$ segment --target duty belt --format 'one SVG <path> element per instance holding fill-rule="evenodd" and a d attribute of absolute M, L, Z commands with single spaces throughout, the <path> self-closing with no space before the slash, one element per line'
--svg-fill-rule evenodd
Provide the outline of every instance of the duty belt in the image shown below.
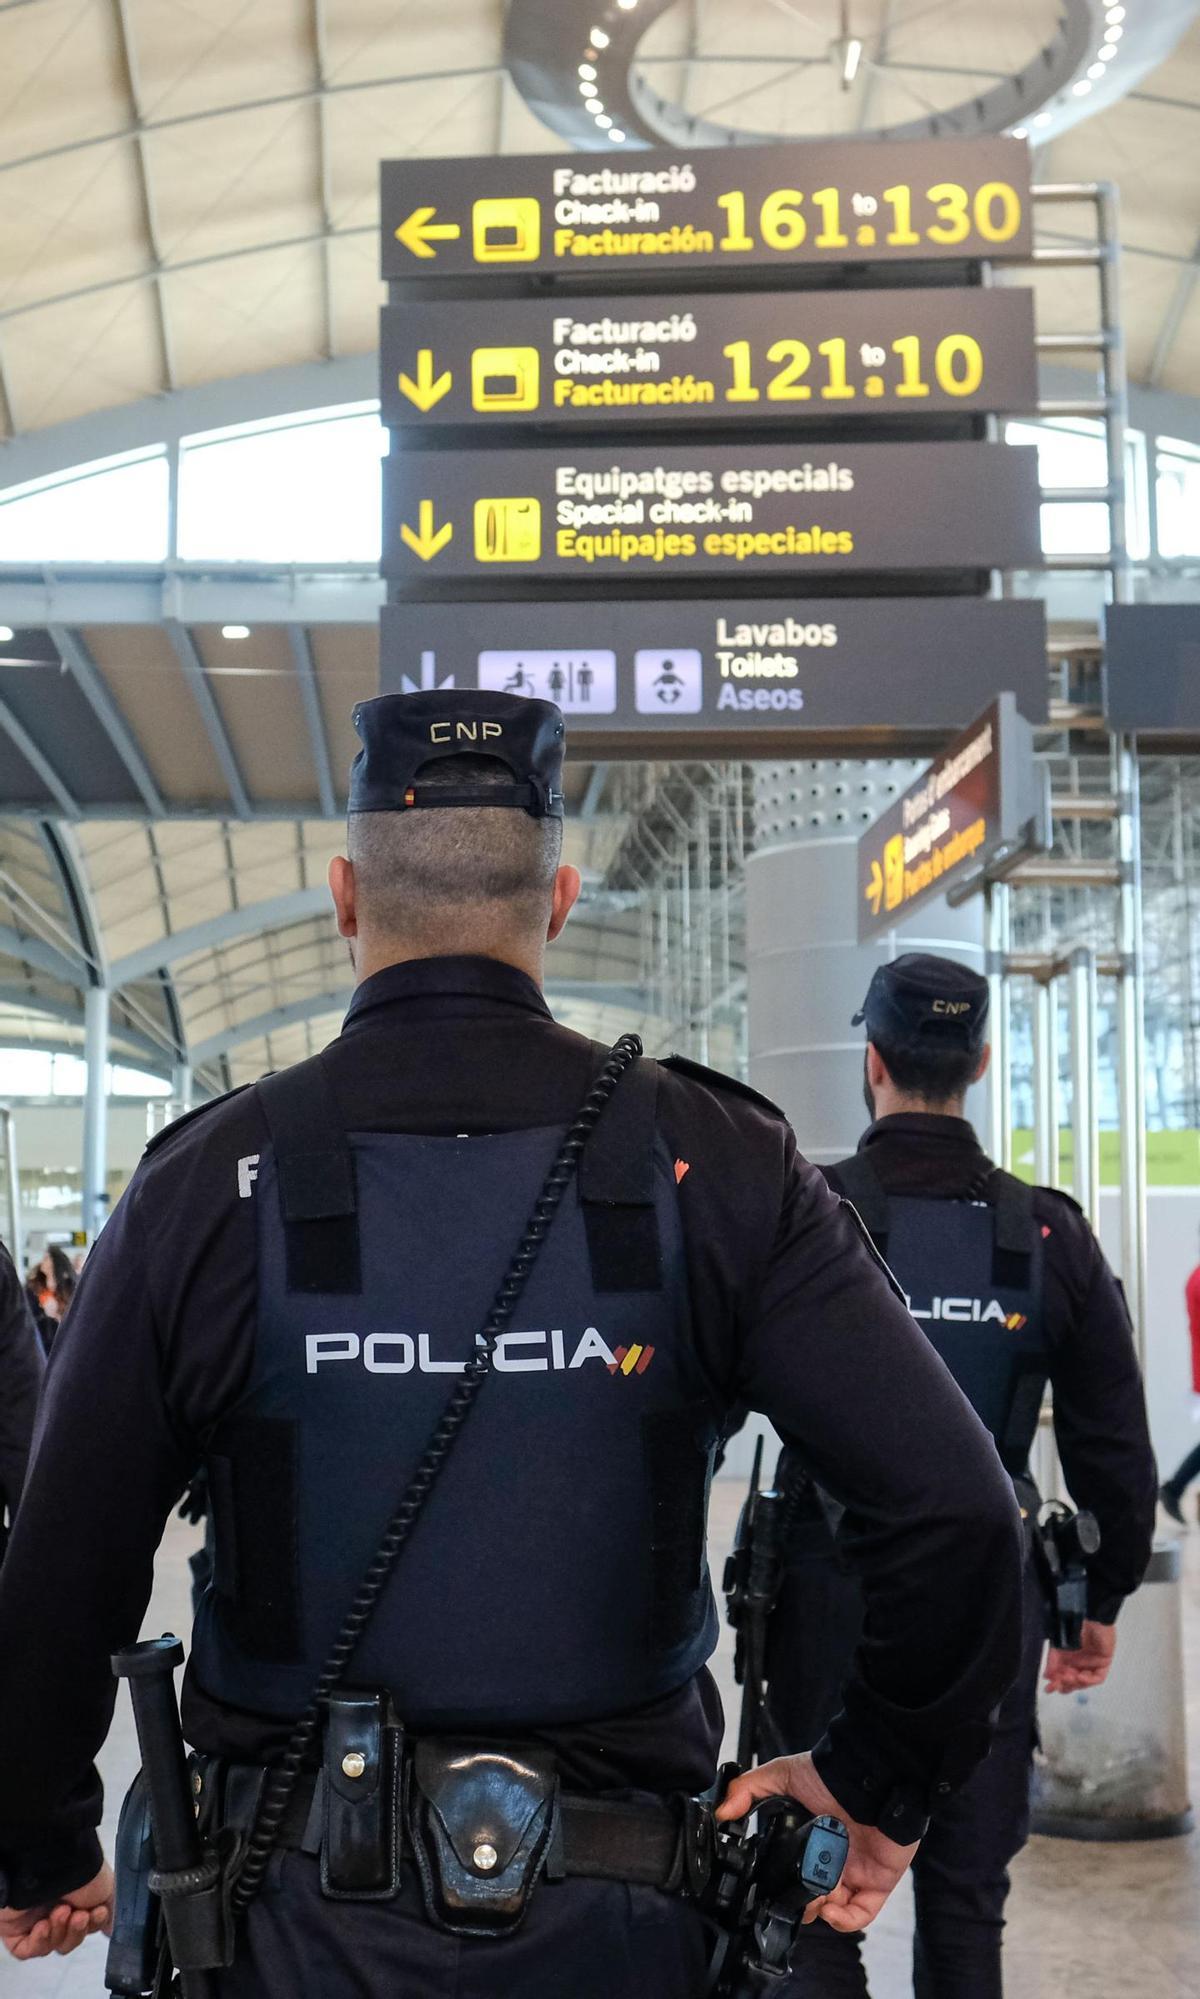
<path fill-rule="evenodd" d="M 276 1847 L 319 1859 L 323 1894 L 333 1899 L 386 1900 L 400 1891 L 403 1862 L 416 1871 L 428 1920 L 457 1934 L 498 1936 L 519 1926 L 535 1884 L 582 1876 L 624 1882 L 700 1899 L 711 1877 L 716 1844 L 712 1805 L 695 1798 L 621 1800 L 563 1792 L 546 1751 L 439 1738 L 404 1742 L 398 1731 L 383 1730 L 377 1756 L 342 1747 L 335 1704 L 322 1769 L 300 1775 L 280 1826 Z M 236 1849 L 254 1822 L 266 1775 L 259 1767 L 195 1757 L 192 1777 L 202 1827 Z M 365 1740 L 360 1720 L 354 1737 Z"/>

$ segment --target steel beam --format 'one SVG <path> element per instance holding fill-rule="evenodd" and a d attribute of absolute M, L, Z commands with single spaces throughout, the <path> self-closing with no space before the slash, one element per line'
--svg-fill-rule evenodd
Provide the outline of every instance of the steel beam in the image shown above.
<path fill-rule="evenodd" d="M 108 690 L 97 666 L 80 633 L 64 625 L 53 624 L 47 629 L 65 664 L 84 694 L 139 792 L 152 817 L 165 817 L 166 806 L 133 735 Z"/>
<path fill-rule="evenodd" d="M 222 103 L 93 134 L 0 161 L 0 174 L 25 166 L 36 165 L 84 151 L 105 148 L 149 134 L 168 131 L 225 117 L 292 106 L 311 101 L 318 96 L 331 97 L 410 85 L 417 86 L 492 76 L 500 65 L 491 63 L 450 69 L 361 77 L 255 98 Z M 371 225 L 371 233 L 377 233 L 377 225 Z"/>
<path fill-rule="evenodd" d="M 10 377 L 3 352 L 0 349 L 0 423 L 6 436 L 10 438 L 16 434 L 17 424 Z"/>
<path fill-rule="evenodd" d="M 48 759 L 6 702 L 0 699 L 0 725 L 49 793 L 63 815 L 69 819 L 77 818 L 81 810 L 78 803 Z"/>
<path fill-rule="evenodd" d="M 148 574 L 132 575 L 115 566 L 109 575 L 89 569 L 71 574 L 58 569 L 51 577 L 0 568 L 0 619 L 15 629 L 111 624 L 160 625 L 167 619 L 186 626 L 231 623 L 309 626 L 331 624 L 376 625 L 385 592 L 376 566 L 347 564 L 305 571 L 302 576 L 285 569 L 248 575 L 199 563 L 191 573 L 166 566 Z"/>
<path fill-rule="evenodd" d="M 585 821 L 593 820 L 597 815 L 610 772 L 611 766 L 606 762 L 600 762 L 593 765 L 580 810 L 580 818 Z"/>
<path fill-rule="evenodd" d="M 332 205 L 331 166 L 327 127 L 326 25 L 324 0 L 309 0 L 310 30 L 313 47 L 317 160 L 317 199 L 322 222 L 321 260 L 324 326 L 323 350 L 326 358 L 332 358 L 336 349 L 332 262 L 332 239 L 334 232 Z"/>
<path fill-rule="evenodd" d="M 86 877 L 71 834 L 68 829 L 43 818 L 39 824 L 39 838 L 52 870 L 59 882 L 75 933 L 75 942 L 85 966 L 86 981 L 90 983 L 106 983 L 106 954 L 101 930 Z"/>
<path fill-rule="evenodd" d="M 250 817 L 250 803 L 228 734 L 209 685 L 202 661 L 190 631 L 176 620 L 168 618 L 163 621 L 165 631 L 179 662 L 200 715 L 237 815 L 244 820 Z"/>
<path fill-rule="evenodd" d="M 1179 275 L 1159 331 L 1145 379 L 1147 387 L 1154 388 L 1159 386 L 1169 358 L 1179 334 L 1200 274 L 1200 237 L 1198 237 L 1188 265 Z"/>
<path fill-rule="evenodd" d="M 191 1047 L 190 1058 L 194 1070 L 202 1067 L 248 1041 L 261 1039 L 285 1027 L 305 1022 L 325 1013 L 344 1012 L 350 1001 L 350 991 L 344 987 L 334 991 L 318 992 L 250 1017 L 219 1031 Z"/>
<path fill-rule="evenodd" d="M 137 165 L 145 231 L 153 272 L 164 390 L 172 391 L 176 385 L 171 336 L 167 315 L 163 275 L 164 262 L 157 217 L 157 207 L 143 123 L 143 111 L 136 57 L 126 0 L 112 0 L 112 4 L 123 66 L 125 70 L 129 107 L 132 117 L 132 143 Z"/>
<path fill-rule="evenodd" d="M 307 629 L 292 624 L 287 631 L 300 688 L 301 698 L 312 751 L 322 816 L 333 819 L 339 813 L 333 779 L 331 757 L 317 683 L 311 643 Z"/>
<path fill-rule="evenodd" d="M 332 911 L 327 888 L 323 884 L 248 903 L 154 941 L 112 962 L 109 981 L 116 991 L 184 959 L 212 950 L 246 935 L 283 929 Z"/>
<path fill-rule="evenodd" d="M 41 971 L 67 985 L 81 988 L 89 982 L 87 968 L 81 960 L 74 960 L 50 942 L 35 936 L 23 935 L 10 924 L 0 924 L 0 953 L 18 960 L 32 970 Z"/>
<path fill-rule="evenodd" d="M 82 1010 L 79 1004 L 44 997 L 18 986 L 0 984 L 0 1006 L 10 1007 L 32 1016 L 58 1020 L 78 1030 L 82 1028 Z M 111 1025 L 111 1040 L 146 1066 L 150 1072 L 165 1075 L 168 1061 L 167 1051 L 149 1035 L 114 1020 Z M 61 1052 L 82 1053 L 80 1044 L 61 1044 Z"/>
<path fill-rule="evenodd" d="M 84 1055 L 86 1074 L 83 1119 L 82 1198 L 82 1223 L 89 1240 L 95 1240 L 107 1218 L 107 1110 L 108 1106 L 107 1069 L 109 1054 L 109 991 L 105 986 L 89 986 L 85 995 L 84 1030 Z"/>

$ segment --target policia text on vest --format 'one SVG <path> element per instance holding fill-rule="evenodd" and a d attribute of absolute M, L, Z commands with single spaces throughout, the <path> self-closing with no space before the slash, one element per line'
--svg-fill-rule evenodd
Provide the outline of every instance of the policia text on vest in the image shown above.
<path fill-rule="evenodd" d="M 878 1605 L 870 1677 L 850 1671 L 847 1705 L 812 1751 L 760 1775 L 802 1812 L 841 1816 L 850 1842 L 838 1898 L 849 1921 L 870 1921 L 925 1824 L 939 1784 L 965 1776 L 987 1743 L 987 1719 L 1013 1672 L 1020 1532 L 1011 1493 L 985 1438 L 861 1238 L 774 1108 L 728 1080 L 674 1061 L 629 1067 L 576 1160 L 507 1318 L 488 1307 L 605 1054 L 551 1019 L 540 988 L 542 952 L 565 918 L 576 881 L 546 864 L 561 803 L 562 718 L 545 704 L 485 692 L 445 691 L 362 704 L 348 862 L 333 865 L 336 908 L 355 952 L 358 986 L 342 1033 L 318 1059 L 201 1109 L 154 1143 L 93 1253 L 52 1372 L 37 1463 L 0 1577 L 0 1849 L 9 1944 L 29 1944 L 46 1904 L 105 1897 L 94 1759 L 111 1712 L 111 1632 L 137 1633 L 165 1513 L 203 1458 L 213 1498 L 217 1565 L 194 1630 L 181 1713 L 200 1783 L 201 1837 L 228 1854 L 216 1999 L 347 1999 L 364 1986 L 409 1993 L 610 1999 L 614 1990 L 695 1999 L 711 1949 L 699 1891 L 713 1857 L 711 1816 L 688 1802 L 713 1789 L 723 1723 L 706 1665 L 717 1630 L 704 1556 L 706 1484 L 716 1443 L 737 1404 L 760 1407 L 846 1497 L 889 1511 L 887 1546 L 862 1550 L 862 1588 Z M 437 809 L 454 799 L 455 844 L 476 839 L 480 870 L 502 850 L 531 870 L 525 895 L 489 910 L 486 939 L 462 902 L 420 943 L 386 923 L 388 868 L 402 869 L 410 823 L 447 895 Z M 394 1516 L 402 1551 L 347 1620 L 347 1604 L 438 1425 L 432 1496 Z M 548 1349 L 508 1342 L 505 1357 L 550 1360 L 561 1327 L 567 1366 L 436 1375 L 418 1362 L 470 1363 L 486 1320 L 488 1339 L 546 1329 Z M 482 773 L 430 739 L 429 723 L 453 718 L 501 723 Z M 383 1334 L 413 1340 L 410 1371 L 367 1371 L 361 1356 Z M 356 1336 L 358 1357 L 308 1366 L 308 1337 Z M 449 1451 L 443 1421 L 479 1379 L 486 1385 Z M 896 1607 L 911 1590 L 928 1608 L 919 1643 Z M 569 1365 L 588 1326 L 612 1352 Z M 922 1455 L 895 1443 L 901 1411 Z M 410 1782 L 396 1813 L 396 1767 Z"/>

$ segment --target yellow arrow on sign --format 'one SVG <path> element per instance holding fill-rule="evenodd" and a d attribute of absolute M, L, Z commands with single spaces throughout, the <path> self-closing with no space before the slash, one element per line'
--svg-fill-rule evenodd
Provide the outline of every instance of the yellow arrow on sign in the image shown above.
<path fill-rule="evenodd" d="M 437 212 L 434 206 L 416 208 L 395 230 L 395 237 L 415 256 L 422 258 L 434 258 L 438 252 L 432 247 L 434 240 L 454 240 L 461 236 L 461 226 L 451 223 L 434 223 L 432 219 Z"/>
<path fill-rule="evenodd" d="M 864 892 L 864 898 L 870 902 L 873 915 L 878 916 L 880 909 L 883 895 L 884 881 L 879 862 L 873 860 L 871 864 L 871 878 Z"/>
<path fill-rule="evenodd" d="M 451 541 L 454 531 L 452 522 L 447 522 L 435 532 L 434 527 L 434 510 L 432 501 L 422 500 L 419 504 L 419 524 L 416 532 L 403 522 L 400 527 L 400 535 L 405 544 L 423 561 L 430 561 Z"/>
<path fill-rule="evenodd" d="M 420 349 L 418 353 L 415 380 L 405 372 L 399 373 L 398 384 L 401 393 L 422 411 L 427 412 L 449 392 L 454 381 L 449 369 L 435 378 L 433 353 L 431 349 Z"/>

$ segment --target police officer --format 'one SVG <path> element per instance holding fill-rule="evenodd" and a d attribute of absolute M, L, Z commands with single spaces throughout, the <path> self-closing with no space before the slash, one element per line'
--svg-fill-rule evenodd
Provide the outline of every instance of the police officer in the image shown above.
<path fill-rule="evenodd" d="M 1141 1580 L 1150 1552 L 1155 1510 L 1155 1471 L 1130 1323 L 1120 1288 L 1077 1204 L 1056 1190 L 1028 1188 L 991 1164 L 964 1115 L 965 1093 L 987 1070 L 988 985 L 977 973 L 947 958 L 910 953 L 876 970 L 855 1025 L 866 1023 L 865 1096 L 872 1121 L 854 1157 L 826 1170 L 829 1185 L 852 1200 L 908 1297 L 913 1315 L 990 1430 L 1003 1465 L 1020 1486 L 1031 1533 L 1038 1498 L 1025 1481 L 1045 1386 L 1050 1381 L 1058 1449 L 1070 1493 L 1100 1524 L 1100 1548 L 1088 1564 L 1088 1611 L 1080 1649 L 1048 1651 L 1046 1690 L 1065 1692 L 1102 1685 L 1114 1655 L 1117 1610 Z M 917 1920 L 914 1966 L 916 1999 L 1000 1999 L 1003 1915 L 1010 1863 L 1026 1842 L 1038 1674 L 1046 1635 L 1045 1608 L 1031 1558 L 1026 1567 L 1024 1651 L 1020 1677 L 1002 1705 L 990 1755 L 954 1797 L 938 1807 L 913 1869 Z M 854 1525 L 828 1495 L 803 1480 L 802 1453 L 786 1452 L 780 1471 L 798 1508 L 788 1574 L 769 1635 L 770 1714 L 791 1742 L 819 1740 L 862 1629 L 864 1600 L 850 1564 Z M 798 1959 L 789 1999 L 860 1999 L 869 1991 L 856 1937 L 825 1932 Z"/>
<path fill-rule="evenodd" d="M 0 1560 L 6 1546 L 8 1530 L 22 1491 L 37 1399 L 43 1371 L 43 1355 L 22 1282 L 5 1247 L 0 1243 Z"/>
<path fill-rule="evenodd" d="M 864 1525 L 858 1567 L 873 1617 L 870 1670 L 850 1669 L 845 1705 L 813 1752 L 758 1771 L 725 1805 L 740 1815 L 751 1793 L 782 1792 L 848 1821 L 850 1858 L 824 1919 L 849 1930 L 869 1922 L 908 1863 L 934 1800 L 966 1777 L 987 1744 L 987 1717 L 1016 1671 L 1021 1526 L 986 1433 L 906 1313 L 851 1214 L 798 1153 L 783 1115 L 740 1085 L 683 1062 L 617 1059 L 553 1021 L 541 992 L 545 946 L 560 933 L 581 883 L 561 861 L 563 720 L 551 704 L 501 693 L 439 691 L 361 704 L 346 858 L 331 863 L 331 891 L 358 985 L 341 1035 L 321 1056 L 191 1113 L 155 1140 L 95 1250 L 51 1362 L 39 1441 L 0 1596 L 0 1933 L 16 1958 L 42 1955 L 106 1920 L 112 1888 L 96 1840 L 101 1791 L 92 1764 L 113 1712 L 110 1654 L 139 1630 L 162 1524 L 199 1458 L 206 1462 L 216 1530 L 216 1576 L 196 1621 L 182 1704 L 203 1820 L 236 1855 L 235 1902 L 256 1860 L 266 1877 L 239 1919 L 220 1999 L 361 1994 L 688 1999 L 702 1989 L 708 1937 L 693 1899 L 687 1797 L 713 1785 L 723 1719 L 706 1663 L 717 1635 L 704 1551 L 707 1476 L 731 1405 L 764 1409 Z M 449 1401 L 466 1389 L 486 1319 L 493 1363 L 450 1456 L 441 1427 L 436 1479 L 397 1564 L 354 1633 L 307 1756 L 284 1757 L 360 1578 Z M 599 1087 L 606 1100 L 549 1224 L 525 1238 L 530 1275 L 498 1338 L 489 1307 L 565 1131 Z M 264 1836 L 263 1784 L 283 1804 Z"/>

